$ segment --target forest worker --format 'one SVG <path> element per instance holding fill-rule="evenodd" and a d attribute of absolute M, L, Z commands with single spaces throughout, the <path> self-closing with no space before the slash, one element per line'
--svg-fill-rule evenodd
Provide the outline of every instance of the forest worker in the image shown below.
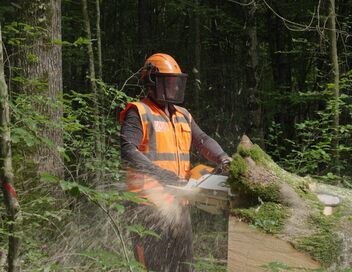
<path fill-rule="evenodd" d="M 190 175 L 190 150 L 191 146 L 201 153 L 206 159 L 214 163 L 228 166 L 231 159 L 223 150 L 218 143 L 200 129 L 188 111 L 184 108 L 178 105 L 183 103 L 187 74 L 182 73 L 180 67 L 172 57 L 166 54 L 158 53 L 147 58 L 141 73 L 141 78 L 147 92 L 147 97 L 138 102 L 129 103 L 121 113 L 120 120 L 122 124 L 121 133 L 121 157 L 128 165 L 127 182 L 129 190 L 148 200 L 146 202 L 135 206 L 130 219 L 133 224 L 140 224 L 145 228 L 151 230 L 157 235 L 137 236 L 132 239 L 136 259 L 149 270 L 156 271 L 192 271 L 191 261 L 193 256 L 192 239 L 192 231 L 189 210 L 183 201 L 175 197 L 166 189 L 165 185 L 185 185 Z"/>

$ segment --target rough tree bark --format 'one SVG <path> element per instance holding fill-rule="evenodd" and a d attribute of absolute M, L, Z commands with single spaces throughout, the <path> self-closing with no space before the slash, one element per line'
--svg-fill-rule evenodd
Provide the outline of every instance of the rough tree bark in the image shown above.
<path fill-rule="evenodd" d="M 26 46 L 21 48 L 18 55 L 18 65 L 22 71 L 20 75 L 26 79 L 26 82 L 40 82 L 40 84 L 24 84 L 19 91 L 42 96 L 45 100 L 42 102 L 36 102 L 34 106 L 40 114 L 46 117 L 49 121 L 50 125 L 44 124 L 40 132 L 40 136 L 47 138 L 53 143 L 52 147 L 43 145 L 35 151 L 34 158 L 38 164 L 38 168 L 39 172 L 46 172 L 61 177 L 63 174 L 63 166 L 62 157 L 59 152 L 59 147 L 63 147 L 63 130 L 61 125 L 63 113 L 62 107 L 60 103 L 62 96 L 62 54 L 61 45 L 54 42 L 61 40 L 61 0 L 37 0 L 33 1 L 17 1 L 18 13 L 21 22 L 38 28 L 39 33 L 33 36 L 27 34 L 26 41 Z"/>
<path fill-rule="evenodd" d="M 296 250 L 306 253 L 319 262 L 321 266 L 331 271 L 340 271 L 352 267 L 352 226 L 350 221 L 352 214 L 352 191 L 347 189 L 318 183 L 309 177 L 300 177 L 281 169 L 258 145 L 253 145 L 247 136 L 243 136 L 237 149 L 237 153 L 233 155 L 233 160 L 228 181 L 233 191 L 237 196 L 232 204 L 235 208 L 231 210 L 233 216 L 253 225 L 258 229 L 271 234 L 292 245 Z M 272 262 L 278 256 L 272 255 Z M 230 238 L 230 242 L 237 243 Z M 327 200 L 333 200 L 330 204 Z M 340 203 L 335 202 L 339 199 Z"/>
<path fill-rule="evenodd" d="M 1 187 L 4 197 L 4 201 L 7 213 L 7 220 L 9 233 L 7 261 L 7 272 L 18 271 L 18 261 L 19 239 L 16 233 L 18 230 L 18 222 L 20 219 L 20 209 L 13 183 L 14 176 L 12 166 L 11 142 L 10 127 L 10 118 L 8 90 L 4 74 L 4 64 L 2 39 L 1 30 L 1 24 L 0 27 L 0 142 L 0 147 L 1 151 L 0 156 L 0 177 Z"/>

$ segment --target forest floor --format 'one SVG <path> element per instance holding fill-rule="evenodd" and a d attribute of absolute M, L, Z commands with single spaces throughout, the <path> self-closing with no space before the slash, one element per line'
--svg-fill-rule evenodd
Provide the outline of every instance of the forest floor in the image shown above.
<path fill-rule="evenodd" d="M 194 257 L 194 265 L 196 271 L 215 271 L 219 272 L 223 271 L 227 271 L 228 231 L 228 216 L 222 215 L 213 215 L 197 209 L 195 208 L 191 208 L 191 213 L 193 233 Z"/>

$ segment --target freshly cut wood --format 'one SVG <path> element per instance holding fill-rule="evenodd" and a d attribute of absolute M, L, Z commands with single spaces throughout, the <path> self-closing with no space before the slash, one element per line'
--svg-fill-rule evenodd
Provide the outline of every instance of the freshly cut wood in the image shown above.
<path fill-rule="evenodd" d="M 284 264 L 291 268 L 312 269 L 320 268 L 320 264 L 308 256 L 296 250 L 287 242 L 268 234 L 266 234 L 231 216 L 229 220 L 228 247 L 228 271 L 232 272 L 241 271 L 253 272 L 260 271 L 267 271 L 266 267 L 273 265 L 279 265 Z"/>
<path fill-rule="evenodd" d="M 235 154 L 234 153 L 229 175 L 228 182 L 236 196 L 232 204 L 229 231 L 229 271 L 261 271 L 260 265 L 265 265 L 315 268 L 320 266 L 329 271 L 341 271 L 352 267 L 352 191 L 348 189 L 319 183 L 309 177 L 301 177 L 288 172 L 280 167 L 258 146 L 253 144 L 247 136 L 243 136 Z M 248 224 L 246 226 L 237 222 L 239 220 Z M 259 230 L 267 234 L 258 234 Z M 242 269 L 241 265 L 248 267 Z"/>

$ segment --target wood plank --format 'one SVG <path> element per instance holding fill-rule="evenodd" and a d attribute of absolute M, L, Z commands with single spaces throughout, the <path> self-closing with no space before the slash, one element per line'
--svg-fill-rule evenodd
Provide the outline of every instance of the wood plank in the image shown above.
<path fill-rule="evenodd" d="M 247 272 L 268 271 L 261 267 L 260 266 L 274 262 L 278 262 L 293 267 L 297 267 L 309 269 L 313 269 L 320 268 L 319 263 L 315 261 L 308 256 L 295 250 L 290 244 L 271 235 L 263 233 L 257 230 L 245 223 L 239 222 L 236 218 L 230 217 L 229 221 L 228 254 L 228 272 Z"/>

